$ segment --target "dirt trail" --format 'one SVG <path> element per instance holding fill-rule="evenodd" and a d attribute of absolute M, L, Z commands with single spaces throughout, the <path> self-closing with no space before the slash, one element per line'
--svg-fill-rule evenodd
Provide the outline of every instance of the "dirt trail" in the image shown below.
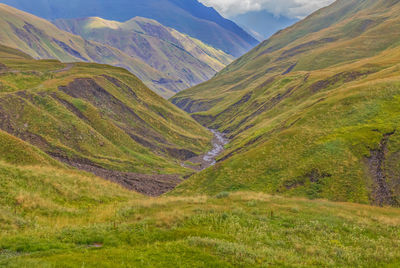
<path fill-rule="evenodd" d="M 222 133 L 219 132 L 215 130 L 210 130 L 214 135 L 212 142 L 213 147 L 210 151 L 205 154 L 188 159 L 187 162 L 190 162 L 196 164 L 192 166 L 192 165 L 184 164 L 182 165 L 188 168 L 192 168 L 193 170 L 200 171 L 205 169 L 216 164 L 216 159 L 224 150 L 224 146 L 229 142 Z"/>
<path fill-rule="evenodd" d="M 67 63 L 65 67 L 65 68 L 53 71 L 53 73 L 57 73 L 64 72 L 68 71 L 73 68 L 75 64 L 73 63 Z"/>

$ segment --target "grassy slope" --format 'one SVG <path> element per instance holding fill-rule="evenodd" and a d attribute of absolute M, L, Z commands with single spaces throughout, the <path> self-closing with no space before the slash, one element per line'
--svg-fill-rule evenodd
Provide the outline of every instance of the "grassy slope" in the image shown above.
<path fill-rule="evenodd" d="M 399 241 L 400 211 L 394 208 L 380 208 L 354 204 L 334 203 L 322 200 L 313 201 L 296 198 L 285 198 L 252 192 L 240 192 L 232 194 L 222 192 L 215 196 L 167 197 L 152 198 L 140 196 L 121 187 L 85 173 L 71 170 L 57 164 L 53 165 L 50 159 L 38 150 L 16 138 L 0 132 L 1 144 L 14 144 L 15 149 L 2 152 L 0 160 L 0 257 L 0 266 L 5 267 L 140 267 L 260 267 L 271 266 L 286 267 L 290 266 L 303 267 L 383 267 L 397 267 L 400 263 Z"/>
<path fill-rule="evenodd" d="M 205 192 L 214 193 L 224 190 L 234 190 L 247 189 L 306 196 L 314 198 L 328 198 L 333 200 L 380 203 L 378 192 L 384 188 L 388 189 L 384 203 L 399 204 L 400 191 L 398 180 L 400 169 L 397 161 L 400 150 L 400 137 L 397 123 L 400 117 L 399 102 L 399 69 L 400 50 L 397 46 L 400 40 L 399 23 L 400 5 L 394 2 L 382 1 L 340 1 L 312 15 L 303 21 L 277 34 L 226 68 L 212 80 L 177 95 L 172 101 L 190 112 L 195 112 L 194 117 L 211 127 L 226 131 L 233 140 L 223 158 L 229 157 L 217 166 L 195 176 L 180 187 L 177 192 Z M 383 152 L 383 161 L 376 161 L 378 152 Z"/>
<path fill-rule="evenodd" d="M 20 165 L 42 165 L 47 166 L 62 167 L 63 165 L 50 157 L 35 147 L 5 132 L 0 130 L 0 145 L 1 143 L 0 152 L 0 160 L 7 163 L 11 164 Z"/>
<path fill-rule="evenodd" d="M 130 20 L 124 23 L 114 21 L 110 21 L 95 17 L 81 19 L 60 19 L 53 22 L 61 29 L 79 35 L 88 40 L 96 41 L 119 49 L 127 54 L 144 62 L 160 72 L 169 74 L 172 80 L 168 82 L 177 87 L 173 90 L 177 92 L 205 81 L 209 79 L 228 64 L 232 62 L 233 57 L 219 50 L 213 48 L 205 44 L 200 41 L 189 37 L 175 30 L 164 26 L 153 20 L 137 17 Z M 164 92 L 163 96 L 170 97 L 172 96 L 171 92 Z"/>
<path fill-rule="evenodd" d="M 398 209 L 369 207 L 361 205 L 297 199 L 290 199 L 254 193 L 219 194 L 217 198 L 204 196 L 145 198 L 131 193 L 117 186 L 87 175 L 53 168 L 32 166 L 21 168 L 0 162 L 1 203 L 0 216 L 0 265 L 7 267 L 94 267 L 98 266 L 107 267 L 226 267 L 234 266 L 255 267 L 275 266 L 318 267 L 380 267 L 390 264 L 394 267 L 399 264 L 400 258 L 398 245 L 400 241 L 399 224 L 400 213 Z"/>
<path fill-rule="evenodd" d="M 0 248 L 0 266 L 9 267 L 220 267 L 264 267 L 268 266 L 325 267 L 397 267 L 400 263 L 400 210 L 393 208 L 379 208 L 356 204 L 334 203 L 323 200 L 312 201 L 296 198 L 285 198 L 252 192 L 218 193 L 215 197 L 189 194 L 191 196 L 148 198 L 128 191 L 119 186 L 82 172 L 71 170 L 48 157 L 44 151 L 0 130 Z M 0 46 L 1 125 L 9 119 L 15 123 L 8 129 L 24 137 L 40 134 L 51 143 L 50 149 L 61 147 L 101 162 L 105 159 L 94 159 L 107 149 L 107 154 L 115 153 L 133 162 L 132 151 L 148 157 L 152 166 L 177 168 L 175 163 L 161 163 L 144 148 L 126 137 L 119 127 L 133 123 L 110 113 L 109 107 L 91 104 L 83 98 L 74 98 L 56 89 L 60 85 L 66 85 L 77 77 L 91 77 L 108 92 L 126 104 L 149 123 L 171 143 L 201 151 L 208 142 L 207 133 L 187 116 L 148 90 L 132 75 L 121 69 L 95 64 L 77 64 L 69 70 L 58 73 L 53 72 L 66 66 L 54 60 L 36 61 L 16 50 Z M 123 86 L 116 87 L 104 80 L 102 74 L 107 74 L 132 87 L 132 91 Z M 69 104 L 65 106 L 54 98 L 54 93 Z M 87 132 L 96 135 L 95 143 L 87 142 L 90 138 Z M 391 80 L 391 71 L 387 69 L 387 79 L 380 73 L 383 80 Z M 70 111 L 86 116 L 87 122 Z M 120 160 L 112 163 L 122 168 Z M 131 98 L 133 91 L 140 101 Z M 9 106 L 5 106 L 4 99 L 10 100 Z M 102 146 L 96 146 L 100 139 L 104 142 Z M 27 128 L 32 135 L 24 136 Z M 4 116 L 6 110 L 13 113 Z M 184 133 L 184 138 L 176 133 Z M 24 107 L 17 105 L 22 101 Z"/>
<path fill-rule="evenodd" d="M 57 59 L 63 62 L 94 62 L 122 67 L 126 68 L 140 78 L 145 84 L 158 93 L 165 96 L 172 96 L 171 90 L 175 90 L 175 85 L 154 83 L 164 78 L 170 80 L 175 78 L 159 71 L 137 58 L 132 57 L 118 49 L 92 41 L 86 41 L 81 37 L 61 30 L 49 22 L 45 20 L 0 3 L 0 44 L 14 48 L 24 52 L 38 59 Z"/>
<path fill-rule="evenodd" d="M 22 56 L 6 47 L 0 47 L 0 62 L 8 68 L 0 76 L 0 125 L 2 129 L 37 146 L 43 151 L 60 157 L 82 161 L 89 161 L 106 168 L 117 170 L 148 173 L 185 173 L 180 164 L 179 156 L 174 150 L 187 150 L 198 153 L 206 149 L 211 135 L 187 115 L 151 91 L 129 72 L 123 69 L 104 65 L 77 63 L 70 69 L 60 72 L 66 65 L 54 60 L 35 60 Z"/>

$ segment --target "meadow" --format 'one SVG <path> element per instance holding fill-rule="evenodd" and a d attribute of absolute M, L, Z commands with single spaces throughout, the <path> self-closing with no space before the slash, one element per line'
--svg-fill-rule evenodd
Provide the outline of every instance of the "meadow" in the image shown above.
<path fill-rule="evenodd" d="M 395 208 L 381 208 L 349 203 L 335 203 L 324 200 L 312 200 L 297 198 L 286 198 L 276 195 L 252 192 L 219 193 L 215 196 L 197 195 L 189 196 L 166 196 L 155 198 L 144 197 L 87 174 L 35 166 L 20 168 L 1 162 L 1 179 L 2 185 L 0 226 L 2 230 L 0 237 L 0 265 L 8 267 L 99 267 L 226 267 L 379 267 L 397 267 L 400 263 L 400 211 Z"/>

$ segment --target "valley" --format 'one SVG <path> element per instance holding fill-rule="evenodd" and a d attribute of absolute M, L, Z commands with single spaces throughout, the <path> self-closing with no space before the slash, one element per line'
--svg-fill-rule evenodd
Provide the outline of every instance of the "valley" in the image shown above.
<path fill-rule="evenodd" d="M 389 4 L 384 1 L 338 1 L 275 35 L 230 65 L 209 81 L 178 94 L 171 99 L 174 104 L 188 112 L 201 124 L 223 132 L 231 141 L 226 150 L 219 158 L 220 162 L 216 168 L 204 171 L 178 187 L 180 193 L 205 193 L 215 194 L 221 191 L 244 190 L 260 190 L 292 196 L 302 196 L 310 198 L 326 198 L 337 201 L 348 201 L 381 205 L 398 205 L 399 199 L 398 175 L 399 171 L 398 160 L 399 144 L 398 127 L 399 113 L 398 108 L 398 86 L 399 34 L 395 29 L 399 19 L 396 12 L 400 7 L 398 3 Z M 382 199 L 379 193 L 381 188 L 385 189 L 387 196 Z M 380 151 L 380 162 L 376 164 L 376 151 Z M 385 149 L 381 151 L 382 142 L 386 144 Z"/>
<path fill-rule="evenodd" d="M 134 189 L 152 195 L 156 195 L 172 189 L 180 180 L 180 176 L 188 175 L 190 171 L 181 167 L 180 162 L 202 153 L 208 148 L 212 135 L 187 115 L 152 92 L 135 77 L 124 69 L 102 65 L 79 63 L 65 64 L 52 60 L 35 60 L 24 54 L 6 47 L 0 47 L 0 61 L 5 68 L 1 75 L 0 118 L 0 128 L 5 131 L 37 147 L 52 157 L 73 167 L 90 172 L 123 185 L 130 189 Z M 158 185 L 162 190 L 157 190 Z"/>
<path fill-rule="evenodd" d="M 311 14 L 259 44 L 244 30 L 197 0 L 124 0 L 52 1 L 0 0 L 0 267 L 349 267 L 399 267 L 400 261 L 400 0 L 339 0 Z M 272 12 L 249 12 L 261 16 Z M 305 6 L 286 2 L 292 8 Z"/>

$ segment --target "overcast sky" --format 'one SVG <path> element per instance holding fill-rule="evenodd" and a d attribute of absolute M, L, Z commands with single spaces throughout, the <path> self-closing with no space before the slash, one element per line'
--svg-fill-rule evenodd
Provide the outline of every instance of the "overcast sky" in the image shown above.
<path fill-rule="evenodd" d="M 240 14 L 246 13 L 250 11 L 255 11 L 266 10 L 272 13 L 277 16 L 281 16 L 281 15 L 292 18 L 302 18 L 308 15 L 322 7 L 326 6 L 334 2 L 334 0 L 198 0 L 208 6 L 212 6 L 223 15 L 229 18 L 234 16 Z"/>

